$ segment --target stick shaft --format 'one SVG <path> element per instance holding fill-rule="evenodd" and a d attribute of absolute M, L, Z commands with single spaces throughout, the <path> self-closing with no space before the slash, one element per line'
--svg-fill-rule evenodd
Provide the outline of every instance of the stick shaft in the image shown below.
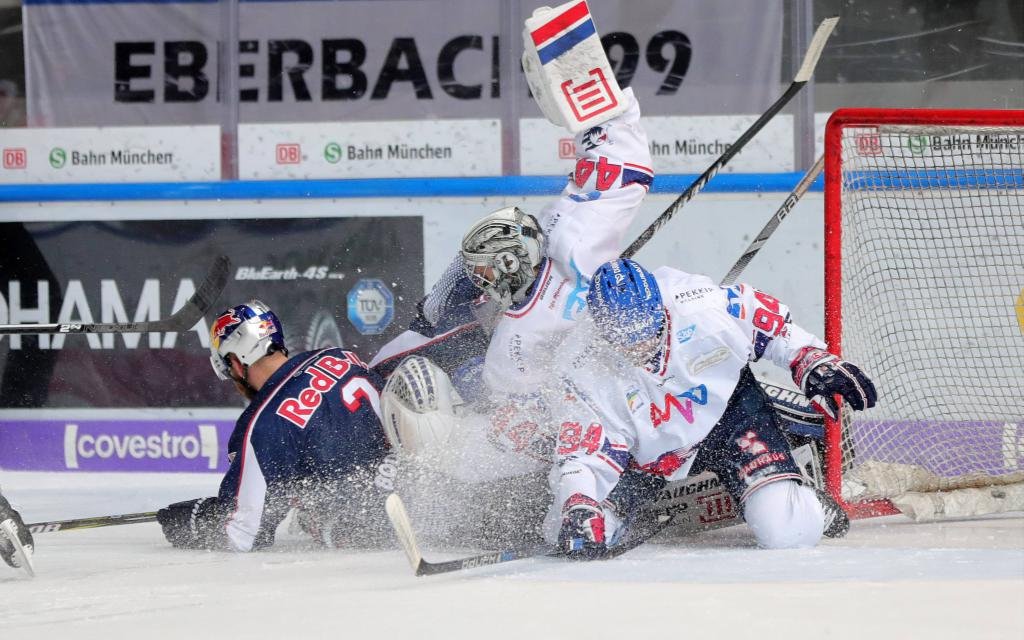
<path fill-rule="evenodd" d="M 156 521 L 156 512 L 140 512 L 140 513 L 100 516 L 87 518 L 34 523 L 26 525 L 32 534 L 72 530 L 77 529 L 93 528 L 150 522 Z"/>
<path fill-rule="evenodd" d="M 203 318 L 210 310 L 225 286 L 229 275 L 231 261 L 225 256 L 218 256 L 206 277 L 194 294 L 189 298 L 181 308 L 170 316 L 161 320 L 126 323 L 68 323 L 0 325 L 0 335 L 23 334 L 49 334 L 114 333 L 136 333 L 172 331 L 187 331 Z"/>
<path fill-rule="evenodd" d="M 631 258 L 674 216 L 676 212 L 702 190 L 713 177 L 771 120 L 775 117 L 806 84 L 812 75 L 826 41 L 834 29 L 839 18 L 828 18 L 820 24 L 808 48 L 801 66 L 793 81 L 779 99 L 774 103 L 702 174 L 664 211 L 659 215 L 621 255 L 622 258 Z"/>
<path fill-rule="evenodd" d="M 772 216 L 723 279 L 720 284 L 724 286 L 732 285 L 745 268 L 807 191 L 823 169 L 824 161 L 824 156 L 820 156 L 813 166 L 803 177 L 776 212 Z"/>

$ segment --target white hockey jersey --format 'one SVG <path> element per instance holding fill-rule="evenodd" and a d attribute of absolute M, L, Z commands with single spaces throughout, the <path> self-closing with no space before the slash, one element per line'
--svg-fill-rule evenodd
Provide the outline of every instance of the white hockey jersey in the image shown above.
<path fill-rule="evenodd" d="M 559 343 L 584 309 L 591 276 L 602 263 L 617 258 L 624 245 L 625 235 L 654 179 L 647 137 L 640 125 L 640 112 L 632 91 L 625 92 L 630 104 L 628 110 L 612 120 L 575 136 L 577 166 L 560 198 L 543 209 L 537 217 L 546 237 L 545 257 L 530 295 L 516 306 L 507 310 L 494 327 L 484 366 L 483 379 L 492 393 L 531 393 L 550 384 L 552 377 L 552 357 Z"/>
<path fill-rule="evenodd" d="M 629 463 L 673 481 L 686 476 L 700 445 L 724 413 L 745 365 L 763 357 L 786 369 L 803 346 L 825 347 L 824 342 L 790 321 L 788 308 L 773 297 L 744 284 L 721 288 L 707 277 L 664 267 L 653 271 L 667 310 L 667 327 L 662 348 L 654 362 L 645 367 L 633 367 L 600 342 L 592 340 L 592 323 L 582 322 L 565 348 L 573 354 L 565 356 L 566 369 L 562 377 L 565 394 L 556 453 L 557 465 L 550 475 L 557 509 L 576 492 L 600 501 L 605 499 Z"/>

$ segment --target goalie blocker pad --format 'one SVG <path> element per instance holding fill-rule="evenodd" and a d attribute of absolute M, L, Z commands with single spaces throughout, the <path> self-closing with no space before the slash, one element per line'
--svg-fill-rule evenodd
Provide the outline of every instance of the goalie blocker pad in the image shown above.
<path fill-rule="evenodd" d="M 608 61 L 585 0 L 575 0 L 554 8 L 540 7 L 525 21 L 523 67 L 529 86 L 538 105 L 548 120 L 575 134 L 602 123 L 624 112 L 628 106 Z"/>
<path fill-rule="evenodd" d="M 769 383 L 759 379 L 759 384 L 771 402 L 777 414 L 780 418 L 780 426 L 788 433 L 812 438 L 820 441 L 824 435 L 824 417 L 813 406 L 810 400 L 800 392 L 794 389 Z"/>

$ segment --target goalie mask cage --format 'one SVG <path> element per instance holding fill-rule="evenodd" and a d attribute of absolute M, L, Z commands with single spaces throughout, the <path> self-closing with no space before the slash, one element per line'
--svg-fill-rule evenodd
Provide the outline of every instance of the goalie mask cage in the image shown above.
<path fill-rule="evenodd" d="M 841 109 L 834 113 L 826 126 L 825 247 L 825 332 L 830 349 L 863 368 L 880 390 L 877 407 L 860 413 L 845 409 L 838 421 L 829 421 L 826 428 L 826 488 L 856 518 L 903 512 L 916 519 L 966 516 L 1021 508 L 1024 473 L 1024 176 L 1024 111 Z M 1013 507 L 1005 500 L 1009 491 L 1017 501 Z"/>

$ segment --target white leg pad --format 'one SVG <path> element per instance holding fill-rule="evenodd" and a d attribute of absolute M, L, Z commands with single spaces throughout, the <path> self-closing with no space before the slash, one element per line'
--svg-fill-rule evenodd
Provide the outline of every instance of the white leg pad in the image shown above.
<path fill-rule="evenodd" d="M 817 544 L 822 535 L 824 527 L 824 512 L 813 490 L 794 480 L 782 480 L 762 486 L 749 495 L 744 502 L 744 519 L 753 531 L 760 547 L 772 549 L 811 547 Z"/>

